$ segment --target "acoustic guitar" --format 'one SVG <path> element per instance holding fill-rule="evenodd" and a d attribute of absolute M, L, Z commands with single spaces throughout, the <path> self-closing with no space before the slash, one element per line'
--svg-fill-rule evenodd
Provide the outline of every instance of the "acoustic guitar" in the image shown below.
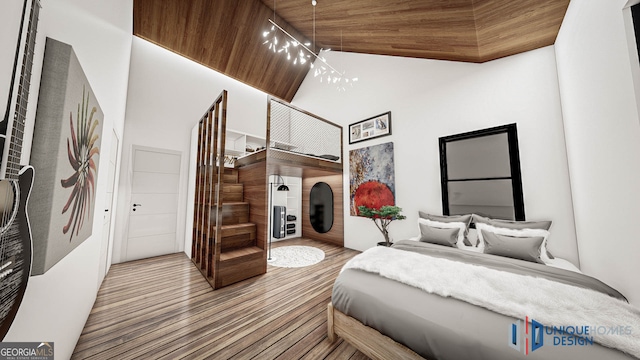
<path fill-rule="evenodd" d="M 28 20 L 23 56 L 15 104 L 9 101 L 8 110 L 0 126 L 0 147 L 2 163 L 0 170 L 3 176 L 0 182 L 0 340 L 4 339 L 15 317 L 24 295 L 31 268 L 32 250 L 31 231 L 26 208 L 33 182 L 34 170 L 31 166 L 21 167 L 20 161 L 31 77 L 37 25 L 40 5 L 38 0 L 32 0 L 30 11 L 25 0 L 21 29 L 24 29 L 24 21 Z M 14 65 L 13 79 L 16 78 L 22 34 L 20 32 Z M 14 91 L 12 81 L 10 93 L 10 98 Z M 28 19 L 24 16 L 29 11 Z M 14 114 L 11 119 L 9 114 Z"/>

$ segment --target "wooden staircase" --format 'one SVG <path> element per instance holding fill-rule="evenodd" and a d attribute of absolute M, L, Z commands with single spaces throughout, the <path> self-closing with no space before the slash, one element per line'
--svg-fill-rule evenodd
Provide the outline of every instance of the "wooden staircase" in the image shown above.
<path fill-rule="evenodd" d="M 196 250 L 201 255 L 193 257 L 194 262 L 205 277 L 215 289 L 264 273 L 264 250 L 256 244 L 256 224 L 249 222 L 250 203 L 244 201 L 244 193 L 243 184 L 238 183 L 238 171 L 234 169 L 225 169 L 223 178 L 222 205 L 222 210 L 217 216 L 221 220 L 220 235 L 216 236 L 217 227 L 216 223 L 216 202 L 206 197 L 204 205 L 209 208 L 209 235 L 199 233 L 200 243 Z M 217 244 L 214 239 L 218 239 Z"/>
<path fill-rule="evenodd" d="M 218 149 L 225 149 L 227 92 L 224 90 L 199 121 L 197 158 L 196 163 L 196 181 L 194 205 L 194 220 L 192 236 L 192 260 L 212 287 L 216 289 L 266 272 L 266 243 L 261 235 L 261 242 L 257 241 L 257 225 L 250 222 L 250 203 L 245 201 L 244 185 L 239 182 L 239 170 L 223 167 L 224 150 L 218 153 Z M 261 205 L 254 200 L 254 210 L 259 210 Z M 260 217 L 254 217 L 253 221 L 260 220 Z M 250 183 L 255 179 L 248 179 Z"/>
<path fill-rule="evenodd" d="M 222 222 L 220 240 L 220 254 L 218 272 L 218 279 L 214 288 L 225 286 L 263 273 L 264 261 L 264 250 L 256 245 L 256 224 L 249 222 L 249 203 L 244 201 L 243 184 L 238 183 L 238 171 L 234 169 L 225 169 L 225 173 L 231 173 L 232 176 L 223 178 L 224 182 L 222 196 L 223 204 L 220 216 Z"/>

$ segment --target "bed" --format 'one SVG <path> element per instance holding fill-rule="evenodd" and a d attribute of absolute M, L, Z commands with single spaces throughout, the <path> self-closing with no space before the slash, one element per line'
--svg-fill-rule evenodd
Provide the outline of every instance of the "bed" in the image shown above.
<path fill-rule="evenodd" d="M 542 359 L 556 358 L 569 359 L 634 359 L 640 355 L 640 312 L 628 304 L 620 293 L 603 283 L 566 266 L 554 266 L 417 241 L 406 240 L 395 243 L 391 248 L 380 247 L 369 249 L 347 263 L 335 282 L 331 302 L 328 306 L 328 338 L 333 342 L 338 335 L 372 359 L 510 359 L 519 358 Z M 541 329 L 545 343 L 536 343 L 537 348 L 532 350 L 532 324 L 539 323 L 548 326 Z M 591 333 L 580 336 L 548 330 L 566 324 L 568 332 L 588 328 L 597 335 L 590 343 Z M 456 293 L 465 283 L 476 284 L 467 295 Z M 396 279 L 397 273 L 418 273 L 417 279 Z M 621 334 L 596 334 L 603 329 L 618 329 Z M 618 318 L 605 312 L 620 306 Z M 583 301 L 587 310 L 564 308 L 580 306 Z M 407 285 L 423 279 L 426 283 Z M 600 303 L 589 304 L 596 297 Z M 561 258 L 554 263 L 563 265 Z M 562 299 L 571 299 L 565 305 Z M 391 258 L 395 264 L 389 264 Z"/>

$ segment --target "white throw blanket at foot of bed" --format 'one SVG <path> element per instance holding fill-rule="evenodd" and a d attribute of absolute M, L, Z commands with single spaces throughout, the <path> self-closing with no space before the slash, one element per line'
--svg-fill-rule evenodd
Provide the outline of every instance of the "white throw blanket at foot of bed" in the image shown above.
<path fill-rule="evenodd" d="M 369 272 L 445 297 L 452 297 L 509 316 L 520 319 L 525 314 L 547 326 L 563 326 L 581 324 L 617 328 L 622 325 L 631 326 L 631 334 L 619 336 L 611 336 L 592 334 L 594 341 L 608 347 L 616 349 L 640 358 L 640 311 L 627 303 L 596 291 L 534 277 L 515 274 L 484 267 L 387 247 L 374 247 L 356 256 L 345 265 L 343 269 L 357 269 Z"/>

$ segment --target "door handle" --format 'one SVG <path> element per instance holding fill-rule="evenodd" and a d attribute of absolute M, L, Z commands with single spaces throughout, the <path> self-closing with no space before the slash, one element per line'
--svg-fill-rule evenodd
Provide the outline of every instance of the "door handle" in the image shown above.
<path fill-rule="evenodd" d="M 133 204 L 134 207 L 141 206 L 143 205 L 141 204 Z"/>

